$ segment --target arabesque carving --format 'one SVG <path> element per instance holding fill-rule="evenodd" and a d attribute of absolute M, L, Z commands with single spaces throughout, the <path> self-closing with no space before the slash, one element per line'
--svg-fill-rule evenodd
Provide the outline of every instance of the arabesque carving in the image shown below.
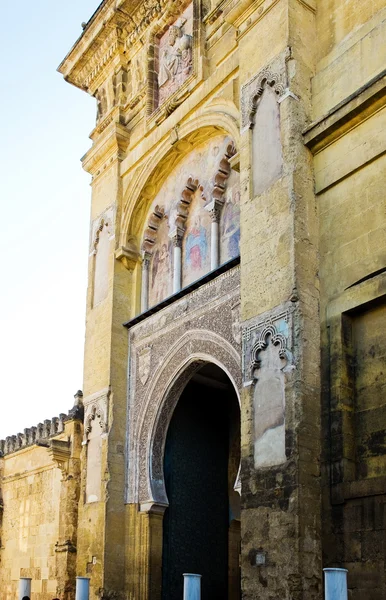
<path fill-rule="evenodd" d="M 269 68 L 265 68 L 248 82 L 242 86 L 241 95 L 241 104 L 242 128 L 253 127 L 255 114 L 258 106 L 259 101 L 263 93 L 266 86 L 271 87 L 274 91 L 278 98 L 285 93 L 286 85 L 285 69 L 282 73 L 273 71 Z"/>
<path fill-rule="evenodd" d="M 233 305 L 239 297 L 239 267 L 225 273 L 192 293 L 189 297 L 178 300 L 162 312 L 150 317 L 130 330 L 131 365 L 128 413 L 128 473 L 127 502 L 138 502 L 147 507 L 155 503 L 161 506 L 168 505 L 163 478 L 163 455 L 165 438 L 171 416 L 182 391 L 197 369 L 207 362 L 212 362 L 223 368 L 233 382 L 237 391 L 242 387 L 239 346 L 233 338 Z M 220 311 L 221 320 L 213 319 Z"/>

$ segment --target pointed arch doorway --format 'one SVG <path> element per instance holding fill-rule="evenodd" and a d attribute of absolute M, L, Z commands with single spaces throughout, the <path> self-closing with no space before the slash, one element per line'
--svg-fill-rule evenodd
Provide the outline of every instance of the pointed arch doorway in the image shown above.
<path fill-rule="evenodd" d="M 240 497 L 235 489 L 240 459 L 240 407 L 235 389 L 227 374 L 219 367 L 211 363 L 203 366 L 192 377 L 182 392 L 172 416 L 166 436 L 164 459 L 164 475 L 168 504 L 163 520 L 162 559 L 162 600 L 181 600 L 183 595 L 183 573 L 198 573 L 202 575 L 202 600 L 240 600 L 240 586 L 239 552 L 240 544 Z"/>

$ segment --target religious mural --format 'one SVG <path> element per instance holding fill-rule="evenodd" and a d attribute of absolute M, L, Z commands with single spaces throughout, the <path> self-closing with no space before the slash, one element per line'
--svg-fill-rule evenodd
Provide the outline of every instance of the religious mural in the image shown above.
<path fill-rule="evenodd" d="M 157 234 L 157 238 L 150 263 L 149 292 L 149 306 L 155 305 L 172 293 L 172 278 L 171 274 L 172 264 L 172 245 L 169 236 L 168 218 L 165 216 L 160 225 Z"/>
<path fill-rule="evenodd" d="M 159 68 L 158 73 L 159 105 L 163 103 L 170 95 L 178 89 L 191 73 L 193 68 L 193 4 L 190 4 L 184 12 L 168 29 L 159 40 Z"/>
<path fill-rule="evenodd" d="M 220 224 L 220 250 L 221 262 L 226 262 L 240 255 L 240 251 L 239 245 L 240 243 L 240 198 L 239 177 L 237 173 L 232 172 L 229 178 L 226 194 L 226 200 L 222 212 Z"/>
<path fill-rule="evenodd" d="M 186 232 L 183 240 L 182 251 L 183 259 L 182 282 L 183 287 L 204 276 L 210 269 L 210 232 L 211 222 L 210 215 L 203 208 L 205 201 L 201 196 L 201 190 L 197 190 L 191 204 L 189 216 L 186 223 Z"/>
<path fill-rule="evenodd" d="M 155 240 L 150 252 L 148 280 L 148 308 L 154 306 L 173 293 L 173 233 L 178 225 L 181 236 L 180 242 L 182 257 L 181 285 L 184 287 L 201 278 L 211 270 L 211 214 L 205 208 L 212 200 L 215 176 L 231 140 L 225 136 L 217 136 L 193 150 L 171 173 L 167 178 L 153 201 L 144 224 L 146 227 L 156 207 L 162 207 L 162 217 L 157 223 L 157 231 L 154 230 Z M 220 265 L 239 255 L 239 208 L 240 198 L 238 173 L 231 171 L 224 188 L 224 205 L 220 217 Z M 186 191 L 189 181 L 194 183 L 194 190 L 189 192 L 189 202 L 186 206 L 186 218 L 178 217 L 179 204 Z"/>

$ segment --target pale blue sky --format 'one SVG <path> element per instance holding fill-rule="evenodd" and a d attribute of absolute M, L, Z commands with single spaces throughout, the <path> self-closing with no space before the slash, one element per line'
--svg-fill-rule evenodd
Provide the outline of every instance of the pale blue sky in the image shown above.
<path fill-rule="evenodd" d="M 87 21 L 97 7 L 99 0 L 67 0 L 63 3 L 44 0 L 22 0 L 18 3 L 2 2 L 2 34 L 0 40 L 0 69 L 1 77 L 0 112 L 2 121 L 0 153 L 1 175 L 0 192 L 2 227 L 0 239 L 0 268 L 1 280 L 0 313 L 1 349 L 0 364 L 1 386 L 0 439 L 71 409 L 74 394 L 82 385 L 85 304 L 86 299 L 90 196 L 90 176 L 81 169 L 80 158 L 90 146 L 89 134 L 95 123 L 95 100 L 66 82 L 55 70 L 81 32 L 81 21 Z"/>

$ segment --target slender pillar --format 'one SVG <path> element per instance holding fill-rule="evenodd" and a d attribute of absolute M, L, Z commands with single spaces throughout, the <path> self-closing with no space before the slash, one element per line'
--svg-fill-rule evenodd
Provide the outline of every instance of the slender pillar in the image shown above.
<path fill-rule="evenodd" d="M 173 293 L 177 293 L 181 289 L 182 285 L 182 242 L 184 230 L 178 227 L 173 231 L 171 232 L 169 237 L 172 241 L 173 245 Z"/>
<path fill-rule="evenodd" d="M 184 580 L 184 589 L 183 600 L 201 600 L 201 575 L 197 574 L 191 574 L 185 573 L 187 574 L 183 574 Z"/>
<path fill-rule="evenodd" d="M 347 581 L 347 570 L 339 568 L 327 568 L 323 569 L 325 574 L 325 600 L 348 600 Z"/>
<path fill-rule="evenodd" d="M 218 199 L 213 199 L 206 207 L 206 209 L 210 214 L 212 222 L 211 223 L 211 270 L 215 270 L 219 266 L 220 262 L 219 240 L 219 226 L 221 211 L 223 205 Z"/>
<path fill-rule="evenodd" d="M 31 598 L 31 578 L 20 578 L 19 587 L 19 600 L 21 600 L 25 597 Z"/>
<path fill-rule="evenodd" d="M 143 258 L 142 267 L 142 272 L 141 295 L 141 312 L 145 312 L 149 307 L 148 305 L 149 301 L 149 276 L 150 256 L 146 253 Z"/>
<path fill-rule="evenodd" d="M 81 577 L 77 577 L 76 580 L 76 596 L 75 600 L 89 600 L 89 588 L 90 580 L 89 578 Z"/>

